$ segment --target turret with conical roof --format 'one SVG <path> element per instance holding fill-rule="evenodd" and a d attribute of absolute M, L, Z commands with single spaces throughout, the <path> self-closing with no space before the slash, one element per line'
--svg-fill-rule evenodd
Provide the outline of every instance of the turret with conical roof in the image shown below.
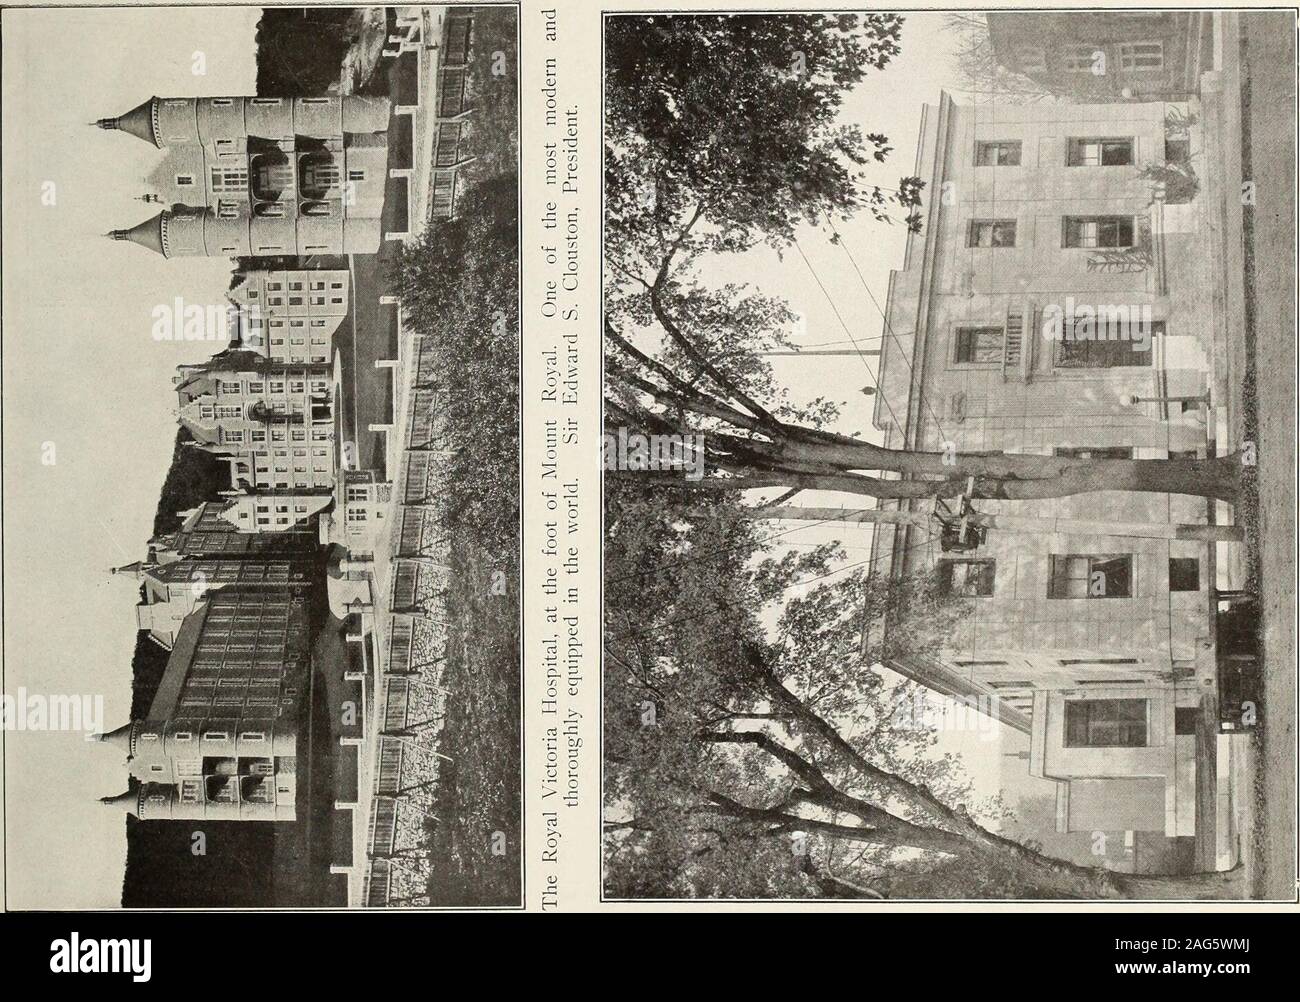
<path fill-rule="evenodd" d="M 387 180 L 387 132 L 390 108 L 387 100 L 355 95 L 326 95 L 317 97 L 252 97 L 152 98 L 123 115 L 97 121 L 99 128 L 127 132 L 167 152 L 147 179 L 171 210 L 132 228 L 112 231 L 112 238 L 137 243 L 167 257 L 194 256 L 224 257 L 375 253 L 382 242 L 382 218 Z"/>
<path fill-rule="evenodd" d="M 95 123 L 100 129 L 122 131 L 144 140 L 157 148 L 161 148 L 162 144 L 159 126 L 159 98 L 151 97 L 137 107 L 118 117 L 102 118 Z"/>

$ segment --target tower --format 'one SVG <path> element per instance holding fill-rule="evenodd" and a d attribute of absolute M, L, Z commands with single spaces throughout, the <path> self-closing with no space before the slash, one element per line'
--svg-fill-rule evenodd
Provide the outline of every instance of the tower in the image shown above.
<path fill-rule="evenodd" d="M 111 239 L 137 243 L 165 256 L 296 256 L 376 252 L 382 240 L 382 213 L 387 170 L 388 100 L 377 97 L 333 96 L 289 98 L 267 97 L 153 98 L 120 116 L 98 120 L 98 128 L 127 133 L 162 150 L 165 155 L 148 179 L 166 209 L 131 228 L 110 231 Z"/>

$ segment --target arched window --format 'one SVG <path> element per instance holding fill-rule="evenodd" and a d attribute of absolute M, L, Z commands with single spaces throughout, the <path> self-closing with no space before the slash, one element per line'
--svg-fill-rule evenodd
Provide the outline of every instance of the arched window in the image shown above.
<path fill-rule="evenodd" d="M 300 189 L 304 198 L 311 200 L 323 200 L 339 188 L 341 180 L 339 167 L 329 153 L 311 153 L 301 157 L 299 163 L 299 175 Z"/>
<path fill-rule="evenodd" d="M 280 150 L 272 150 L 254 155 L 252 165 L 253 196 L 260 201 L 280 201 L 286 191 L 292 195 L 294 183 L 292 166 L 287 156 Z"/>

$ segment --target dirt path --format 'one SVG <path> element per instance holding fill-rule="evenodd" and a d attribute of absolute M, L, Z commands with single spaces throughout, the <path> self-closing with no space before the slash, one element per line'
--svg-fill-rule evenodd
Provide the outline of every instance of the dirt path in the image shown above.
<path fill-rule="evenodd" d="M 1295 236 L 1295 41 L 1292 15 L 1261 13 L 1242 16 L 1243 60 L 1244 177 L 1255 182 L 1255 204 L 1244 213 L 1248 320 L 1253 321 L 1254 370 L 1258 419 L 1260 579 L 1263 605 L 1264 723 L 1260 736 L 1261 808 L 1264 823 L 1256 842 L 1261 864 L 1255 893 L 1262 898 L 1294 900 L 1296 890 L 1296 755 L 1295 520 L 1296 435 Z"/>

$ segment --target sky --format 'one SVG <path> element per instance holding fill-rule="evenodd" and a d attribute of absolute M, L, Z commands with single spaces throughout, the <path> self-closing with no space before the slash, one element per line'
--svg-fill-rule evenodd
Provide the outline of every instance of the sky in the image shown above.
<path fill-rule="evenodd" d="M 175 366 L 210 356 L 216 345 L 153 340 L 153 309 L 180 296 L 190 303 L 221 304 L 231 275 L 229 260 L 166 260 L 130 243 L 110 243 L 102 234 L 152 216 L 158 208 L 134 201 L 161 152 L 131 135 L 88 129 L 87 122 L 124 113 L 151 96 L 255 94 L 255 8 L 6 10 L 3 16 L 4 338 L 3 342 L 4 598 L 5 693 L 102 696 L 105 730 L 127 721 L 135 634 L 135 581 L 110 577 L 108 568 L 142 558 L 176 433 Z M 126 789 L 126 768 L 107 747 L 87 743 L 81 732 L 4 731 L 6 898 L 9 908 L 119 906 L 126 847 L 124 817 L 96 801 Z"/>

